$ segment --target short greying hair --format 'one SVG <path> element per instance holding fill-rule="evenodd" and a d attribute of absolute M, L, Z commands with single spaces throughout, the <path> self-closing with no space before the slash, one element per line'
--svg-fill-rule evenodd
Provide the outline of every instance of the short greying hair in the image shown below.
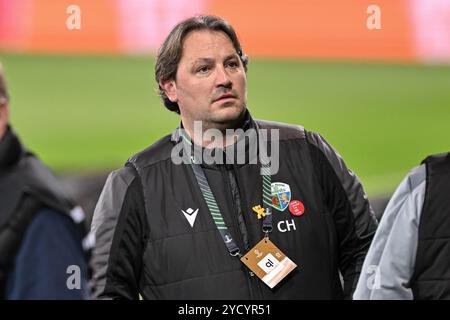
<path fill-rule="evenodd" d="M 207 15 L 200 15 L 188 19 L 181 22 L 174 27 L 159 49 L 155 67 L 155 78 L 159 88 L 159 94 L 166 108 L 173 112 L 180 113 L 178 103 L 169 100 L 160 84 L 162 82 L 176 79 L 177 68 L 182 56 L 183 41 L 190 32 L 202 30 L 219 31 L 224 32 L 230 39 L 243 64 L 245 71 L 247 71 L 248 58 L 243 51 L 237 36 L 231 25 L 226 21 L 219 17 Z"/>

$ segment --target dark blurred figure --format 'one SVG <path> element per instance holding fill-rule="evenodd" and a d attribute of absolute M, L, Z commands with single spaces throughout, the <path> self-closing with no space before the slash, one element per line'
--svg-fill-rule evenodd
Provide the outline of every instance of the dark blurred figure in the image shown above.
<path fill-rule="evenodd" d="M 80 207 L 76 206 L 70 198 L 62 192 L 61 186 L 49 169 L 23 146 L 8 122 L 9 97 L 3 72 L 0 63 L 0 299 L 79 299 L 88 298 L 86 255 L 82 245 L 84 212 Z M 86 237 L 84 243 L 87 248 L 88 242 Z"/>

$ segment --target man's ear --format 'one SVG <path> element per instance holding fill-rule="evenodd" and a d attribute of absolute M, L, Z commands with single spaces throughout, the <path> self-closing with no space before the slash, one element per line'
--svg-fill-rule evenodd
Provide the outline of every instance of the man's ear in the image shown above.
<path fill-rule="evenodd" d="M 176 84 L 174 80 L 169 80 L 165 81 L 160 81 L 159 85 L 163 90 L 168 98 L 171 102 L 176 102 L 178 101 Z"/>

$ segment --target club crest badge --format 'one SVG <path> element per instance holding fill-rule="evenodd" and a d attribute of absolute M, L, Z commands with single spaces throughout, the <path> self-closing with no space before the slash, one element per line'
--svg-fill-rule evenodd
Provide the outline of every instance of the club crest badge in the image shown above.
<path fill-rule="evenodd" d="M 288 206 L 291 199 L 291 192 L 290 187 L 288 184 L 279 182 L 275 182 L 271 184 L 271 189 L 272 207 L 280 211 L 284 211 Z"/>

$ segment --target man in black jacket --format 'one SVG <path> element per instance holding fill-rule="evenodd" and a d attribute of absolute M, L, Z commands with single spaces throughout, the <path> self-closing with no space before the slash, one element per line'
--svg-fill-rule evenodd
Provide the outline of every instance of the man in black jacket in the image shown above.
<path fill-rule="evenodd" d="M 180 127 L 140 153 L 130 158 L 125 167 L 110 174 L 95 210 L 92 227 L 96 237 L 96 247 L 93 253 L 95 296 L 100 298 L 155 299 L 333 299 L 350 298 L 358 279 L 363 261 L 376 228 L 376 221 L 362 187 L 355 175 L 348 169 L 341 158 L 321 136 L 296 126 L 273 122 L 253 120 L 246 106 L 246 84 L 247 58 L 232 27 L 219 17 L 199 16 L 183 21 L 173 29 L 159 50 L 155 70 L 162 100 L 168 109 L 180 114 Z M 268 247 L 273 243 L 278 249 Z"/>
<path fill-rule="evenodd" d="M 9 97 L 2 68 L 0 64 L 0 299 L 76 299 L 89 298 L 89 291 L 87 285 L 87 266 L 85 254 L 82 247 L 84 213 L 68 196 L 61 191 L 61 186 L 52 173 L 30 152 L 23 146 L 8 122 Z"/>

